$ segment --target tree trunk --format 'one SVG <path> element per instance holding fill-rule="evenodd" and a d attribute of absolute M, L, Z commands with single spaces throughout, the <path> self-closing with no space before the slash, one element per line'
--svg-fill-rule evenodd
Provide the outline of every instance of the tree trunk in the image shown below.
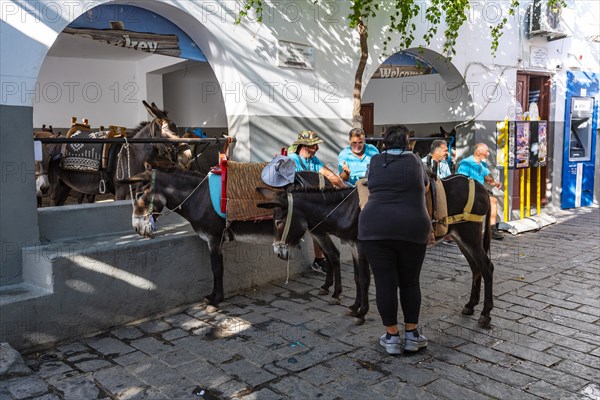
<path fill-rule="evenodd" d="M 363 128 L 363 119 L 360 112 L 361 111 L 362 83 L 363 75 L 368 58 L 368 31 L 361 18 L 357 25 L 360 41 L 360 57 L 355 76 L 355 81 L 353 95 L 354 100 L 352 118 L 352 124 L 353 128 Z"/>

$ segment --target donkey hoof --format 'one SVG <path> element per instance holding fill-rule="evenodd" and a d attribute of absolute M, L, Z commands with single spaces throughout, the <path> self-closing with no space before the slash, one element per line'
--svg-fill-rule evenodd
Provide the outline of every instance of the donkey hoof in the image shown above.
<path fill-rule="evenodd" d="M 355 317 L 357 313 L 356 312 L 356 311 L 350 308 L 349 307 L 345 314 L 347 316 Z"/>
<path fill-rule="evenodd" d="M 326 289 L 320 288 L 318 294 L 321 295 L 326 295 L 330 292 Z"/>
<path fill-rule="evenodd" d="M 472 308 L 464 307 L 461 312 L 461 314 L 466 316 L 473 315 L 474 313 L 474 308 Z"/>
<path fill-rule="evenodd" d="M 329 305 L 339 305 L 341 304 L 341 300 L 337 298 L 333 298 L 332 296 L 329 301 Z"/>
<path fill-rule="evenodd" d="M 363 317 L 355 317 L 353 321 L 354 326 L 360 326 L 364 324 L 365 322 L 365 318 Z"/>
<path fill-rule="evenodd" d="M 210 313 L 208 314 L 214 313 L 218 311 L 218 309 L 217 307 L 212 305 L 208 305 L 206 308 L 206 313 Z"/>
<path fill-rule="evenodd" d="M 478 326 L 484 329 L 491 329 L 491 317 L 482 315 L 478 320 Z"/>

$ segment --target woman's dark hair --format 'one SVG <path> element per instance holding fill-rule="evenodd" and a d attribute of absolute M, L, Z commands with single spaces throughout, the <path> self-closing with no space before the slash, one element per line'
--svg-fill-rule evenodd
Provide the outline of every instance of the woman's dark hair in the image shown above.
<path fill-rule="evenodd" d="M 403 125 L 396 125 L 388 128 L 385 132 L 383 136 L 383 143 L 386 150 L 392 149 L 396 149 L 407 150 L 409 146 L 409 142 L 408 138 L 409 130 Z"/>

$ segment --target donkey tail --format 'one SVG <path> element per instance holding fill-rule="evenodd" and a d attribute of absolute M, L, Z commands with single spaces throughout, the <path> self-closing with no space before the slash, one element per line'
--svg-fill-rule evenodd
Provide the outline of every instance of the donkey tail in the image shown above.
<path fill-rule="evenodd" d="M 487 215 L 486 213 L 484 232 L 483 240 L 483 244 L 484 250 L 490 259 L 491 261 L 491 254 L 490 250 L 491 246 L 491 228 L 490 224 L 491 216 L 491 210 L 488 210 Z"/>

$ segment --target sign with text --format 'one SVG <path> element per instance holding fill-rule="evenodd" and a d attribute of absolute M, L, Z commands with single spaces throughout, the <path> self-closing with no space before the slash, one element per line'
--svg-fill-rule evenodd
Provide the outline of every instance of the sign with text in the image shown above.
<path fill-rule="evenodd" d="M 516 121 L 515 159 L 516 163 L 515 167 L 518 169 L 521 168 L 525 168 L 529 167 L 530 161 L 530 123 L 527 121 Z"/>
<path fill-rule="evenodd" d="M 308 45 L 280 40 L 278 43 L 277 62 L 279 67 L 297 68 L 301 69 L 314 70 L 314 48 Z"/>
<path fill-rule="evenodd" d="M 197 61 L 206 62 L 206 58 L 202 52 L 189 36 L 178 27 L 164 17 L 142 8 L 128 5 L 113 5 L 101 5 L 93 8 L 83 14 L 65 28 L 63 32 L 69 34 L 112 45 L 153 54 L 158 54 L 188 59 Z"/>
<path fill-rule="evenodd" d="M 543 47 L 538 47 L 530 46 L 530 59 L 529 64 L 533 67 L 541 67 L 546 68 L 548 59 L 548 50 Z"/>
<path fill-rule="evenodd" d="M 403 52 L 398 52 L 384 61 L 375 72 L 371 78 L 376 79 L 403 78 L 405 77 L 434 74 L 438 73 L 431 65 L 421 58 L 411 54 Z"/>

